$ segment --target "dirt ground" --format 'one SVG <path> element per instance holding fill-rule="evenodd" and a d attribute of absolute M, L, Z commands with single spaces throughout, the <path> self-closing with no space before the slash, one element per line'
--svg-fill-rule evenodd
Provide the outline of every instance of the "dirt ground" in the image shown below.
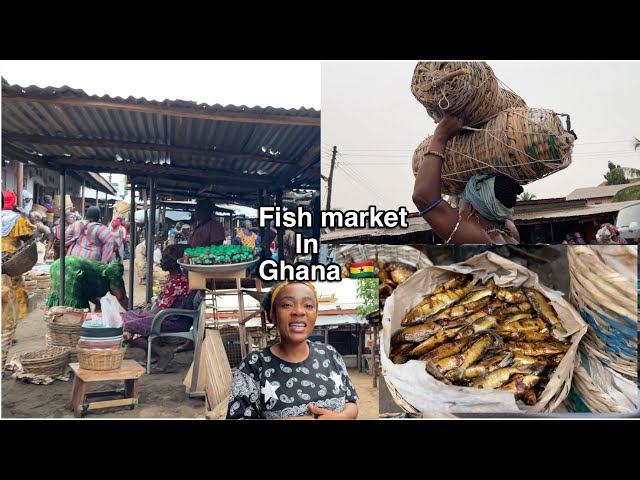
<path fill-rule="evenodd" d="M 153 347 L 160 355 L 159 367 L 166 367 L 169 373 L 153 373 L 149 375 L 143 375 L 139 382 L 139 403 L 135 409 L 119 408 L 104 409 L 89 413 L 86 418 L 204 418 L 205 412 L 204 398 L 189 398 L 185 391 L 183 381 L 193 359 L 193 352 L 172 353 L 183 340 L 168 338 L 166 345 Z M 1 414 L 3 418 L 73 418 L 69 403 L 71 394 L 72 381 L 55 380 L 51 385 L 35 385 L 11 378 L 12 372 L 4 370 L 2 374 L 2 409 Z M 15 355 L 44 348 L 46 327 L 43 317 L 43 312 L 41 304 L 38 309 L 32 312 L 19 323 L 16 333 L 16 343 L 9 351 L 9 360 Z M 372 387 L 372 377 L 350 369 L 349 373 L 359 395 L 359 419 L 378 419 L 378 389 Z M 122 387 L 118 382 L 90 383 L 86 391 L 109 390 Z M 144 358 L 143 350 L 130 348 L 124 358 L 138 361 Z M 144 286 L 136 285 L 134 299 L 135 304 L 144 302 Z"/>

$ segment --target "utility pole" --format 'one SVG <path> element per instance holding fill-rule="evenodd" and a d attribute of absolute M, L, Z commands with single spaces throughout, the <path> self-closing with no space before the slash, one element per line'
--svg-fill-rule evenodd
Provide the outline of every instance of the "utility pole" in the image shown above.
<path fill-rule="evenodd" d="M 331 208 L 331 198 L 332 188 L 333 174 L 334 170 L 337 151 L 337 147 L 334 145 L 333 149 L 330 170 L 328 180 L 328 189 L 327 196 L 326 209 L 328 212 Z"/>

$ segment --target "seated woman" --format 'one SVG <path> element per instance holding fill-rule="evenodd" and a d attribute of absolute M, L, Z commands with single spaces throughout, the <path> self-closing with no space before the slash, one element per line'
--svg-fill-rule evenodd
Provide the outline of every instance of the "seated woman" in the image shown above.
<path fill-rule="evenodd" d="M 193 310 L 193 300 L 196 290 L 190 295 L 188 280 L 177 263 L 183 256 L 186 245 L 176 245 L 167 246 L 162 255 L 161 268 L 169 273 L 169 280 L 158 294 L 155 304 L 149 309 L 140 309 L 126 312 L 123 317 L 123 329 L 130 346 L 142 348 L 146 353 L 147 345 L 146 339 L 151 333 L 152 322 L 155 316 L 160 310 L 171 308 Z M 162 332 L 179 332 L 188 331 L 191 327 L 192 319 L 184 316 L 171 316 L 162 321 Z M 185 351 L 189 347 L 182 346 L 176 351 Z"/>
<path fill-rule="evenodd" d="M 90 308 L 89 302 L 95 303 L 95 311 L 100 311 L 100 298 L 109 292 L 114 295 L 122 307 L 126 309 L 128 305 L 128 300 L 123 281 L 124 267 L 121 262 L 113 262 L 106 264 L 80 257 L 72 256 L 65 256 L 65 297 L 64 306 L 76 308 Z M 59 289 L 60 259 L 56 259 L 52 264 L 50 269 L 51 281 L 50 293 L 45 303 L 48 307 L 59 306 Z"/>
<path fill-rule="evenodd" d="M 332 346 L 318 342 L 312 343 L 308 340 L 315 326 L 317 315 L 317 298 L 314 286 L 308 282 L 284 282 L 275 287 L 266 295 L 262 305 L 270 321 L 276 325 L 280 334 L 279 344 L 250 353 L 239 366 L 232 383 L 227 416 L 228 419 L 245 419 L 256 418 L 279 419 L 355 419 L 358 414 L 358 397 L 341 356 Z"/>

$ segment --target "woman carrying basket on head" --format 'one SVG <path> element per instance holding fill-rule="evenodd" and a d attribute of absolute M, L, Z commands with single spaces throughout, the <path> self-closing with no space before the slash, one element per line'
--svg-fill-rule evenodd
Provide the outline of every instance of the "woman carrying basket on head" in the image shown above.
<path fill-rule="evenodd" d="M 72 256 L 76 256 L 103 263 L 107 263 L 116 259 L 117 253 L 117 248 L 116 239 L 112 231 L 107 227 L 100 223 L 100 209 L 94 206 L 88 209 L 86 215 L 86 221 L 77 221 L 67 228 L 65 234 L 65 244 L 67 248 L 67 255 Z"/>
<path fill-rule="evenodd" d="M 34 226 L 14 209 L 17 199 L 16 193 L 6 191 L 2 193 L 2 256 L 8 255 L 16 251 L 21 245 L 33 236 Z M 22 276 L 20 275 L 15 277 L 11 277 L 11 287 L 15 292 L 18 305 L 18 319 L 23 319 L 28 314 L 28 295 L 23 283 Z"/>
<path fill-rule="evenodd" d="M 471 177 L 461 195 L 458 209 L 452 207 L 441 197 L 441 168 L 446 159 L 446 144 L 463 128 L 463 119 L 445 114 L 437 126 L 430 144 L 430 149 L 426 154 L 416 176 L 413 194 L 413 200 L 421 215 L 429 224 L 435 233 L 448 244 L 452 243 L 491 244 L 519 244 L 520 237 L 512 218 L 517 195 L 523 192 L 523 188 L 512 179 L 503 175 L 492 175 L 482 174 Z"/>

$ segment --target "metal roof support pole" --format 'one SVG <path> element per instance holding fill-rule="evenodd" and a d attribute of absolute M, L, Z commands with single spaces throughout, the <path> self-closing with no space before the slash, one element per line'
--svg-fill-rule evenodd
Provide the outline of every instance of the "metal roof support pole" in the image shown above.
<path fill-rule="evenodd" d="M 80 212 L 83 217 L 84 217 L 85 213 L 85 184 L 86 182 L 83 178 L 82 185 L 82 191 L 81 210 Z"/>
<path fill-rule="evenodd" d="M 135 248 L 137 244 L 136 234 L 135 211 L 136 206 L 135 199 L 135 184 L 132 183 L 130 187 L 131 204 L 130 205 L 130 213 L 129 244 L 129 298 L 128 309 L 133 310 L 134 301 L 135 271 Z"/>
<path fill-rule="evenodd" d="M 549 222 L 550 227 L 551 239 L 551 244 L 555 244 L 554 236 L 553 223 L 551 222 Z"/>
<path fill-rule="evenodd" d="M 277 231 L 278 256 L 278 260 L 285 259 L 284 252 L 284 228 L 278 228 Z M 281 188 L 276 194 L 276 206 L 282 207 L 283 199 L 283 193 Z"/>
<path fill-rule="evenodd" d="M 314 198 L 312 204 L 313 214 L 313 220 L 312 237 L 317 239 L 319 243 L 321 240 L 320 225 L 321 219 L 321 215 L 320 211 L 321 207 L 321 201 L 319 195 Z M 316 253 L 312 253 L 312 257 L 311 264 L 316 266 L 319 262 L 319 252 L 314 252 Z"/>
<path fill-rule="evenodd" d="M 269 249 L 271 241 L 271 232 L 270 227 L 268 224 L 261 230 L 261 243 L 263 247 L 262 256 L 263 260 L 270 258 L 271 254 Z M 261 201 L 260 205 L 266 206 L 269 205 L 269 197 L 266 189 L 262 189 L 262 196 L 258 195 L 258 197 Z"/>
<path fill-rule="evenodd" d="M 146 302 L 150 303 L 153 293 L 153 271 L 154 263 L 153 259 L 154 253 L 154 243 L 155 225 L 156 219 L 155 215 L 156 211 L 156 188 L 155 179 L 151 177 L 148 178 L 149 192 L 149 199 L 150 203 L 147 228 L 146 246 L 147 254 L 147 265 L 146 288 Z"/>
<path fill-rule="evenodd" d="M 60 176 L 60 206 L 59 229 L 60 234 L 59 269 L 59 305 L 61 306 L 65 305 L 65 247 L 66 249 L 65 234 L 66 220 L 65 216 L 66 208 L 66 169 L 62 169 Z"/>
<path fill-rule="evenodd" d="M 96 188 L 96 207 L 100 208 L 99 207 L 99 192 Z"/>
<path fill-rule="evenodd" d="M 17 162 L 17 173 L 16 177 L 17 185 L 16 184 L 17 202 L 18 206 L 22 208 L 24 207 L 23 199 L 24 179 L 24 164 L 21 162 Z"/>

